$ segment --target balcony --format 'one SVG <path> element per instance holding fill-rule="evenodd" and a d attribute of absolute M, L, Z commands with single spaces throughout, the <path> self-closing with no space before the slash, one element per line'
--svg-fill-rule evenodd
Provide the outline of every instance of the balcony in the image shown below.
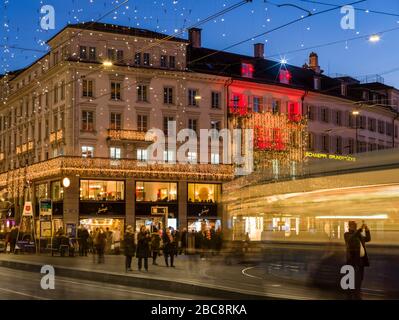
<path fill-rule="evenodd" d="M 142 131 L 132 130 L 125 130 L 109 129 L 108 132 L 108 139 L 114 141 L 120 141 L 124 140 L 129 141 L 154 141 L 154 138 L 149 139 L 151 140 L 146 140 L 145 138 L 146 132 Z"/>
<path fill-rule="evenodd" d="M 50 144 L 54 144 L 59 142 L 62 141 L 64 136 L 63 131 L 62 129 L 59 130 L 50 134 L 50 140 L 49 138 Z"/>

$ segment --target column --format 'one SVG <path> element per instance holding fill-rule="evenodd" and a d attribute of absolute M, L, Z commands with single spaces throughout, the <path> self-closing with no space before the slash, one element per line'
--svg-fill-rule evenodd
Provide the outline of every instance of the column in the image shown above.
<path fill-rule="evenodd" d="M 127 225 L 131 225 L 135 231 L 135 180 L 131 178 L 127 179 L 126 178 L 125 187 L 125 196 L 126 208 L 125 206 L 126 223 L 125 228 Z"/>
<path fill-rule="evenodd" d="M 79 177 L 73 176 L 69 176 L 70 181 L 70 185 L 68 188 L 64 188 L 64 195 L 63 208 L 64 216 L 63 214 L 64 221 L 64 225 L 68 223 L 75 224 L 78 226 L 79 222 L 79 202 L 80 192 Z M 61 177 L 61 181 L 62 179 L 65 177 Z"/>
<path fill-rule="evenodd" d="M 186 181 L 180 181 L 182 182 L 178 182 L 178 191 L 177 196 L 178 194 L 178 228 L 183 228 L 187 227 L 187 207 L 188 185 Z"/>

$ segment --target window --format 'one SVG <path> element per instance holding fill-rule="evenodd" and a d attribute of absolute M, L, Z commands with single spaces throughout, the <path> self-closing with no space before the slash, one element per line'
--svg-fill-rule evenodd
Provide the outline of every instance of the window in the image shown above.
<path fill-rule="evenodd" d="M 163 118 L 163 127 L 164 133 L 167 137 L 169 134 L 168 127 L 168 123 L 172 121 L 174 121 L 174 117 L 170 116 L 168 116 Z"/>
<path fill-rule="evenodd" d="M 216 203 L 220 201 L 221 195 L 221 186 L 218 184 L 211 184 L 193 183 L 189 183 L 188 186 L 188 202 L 199 202 Z"/>
<path fill-rule="evenodd" d="M 368 130 L 372 132 L 375 132 L 376 130 L 376 119 L 370 118 L 368 118 Z"/>
<path fill-rule="evenodd" d="M 93 97 L 93 80 L 83 80 L 82 83 L 83 88 L 82 92 L 82 96 L 85 97 Z"/>
<path fill-rule="evenodd" d="M 272 113 L 275 114 L 280 113 L 281 111 L 281 101 L 276 99 L 273 99 L 272 102 Z"/>
<path fill-rule="evenodd" d="M 322 151 L 325 152 L 329 152 L 329 136 L 327 135 L 322 135 Z"/>
<path fill-rule="evenodd" d="M 147 201 L 145 202 L 168 201 L 177 201 L 177 183 L 171 182 L 173 183 L 167 182 L 150 182 L 136 181 L 136 201 L 139 202 Z"/>
<path fill-rule="evenodd" d="M 124 54 L 123 50 L 117 50 L 117 58 L 116 62 L 120 63 L 123 62 L 124 58 Z"/>
<path fill-rule="evenodd" d="M 315 134 L 310 132 L 308 135 L 308 142 L 307 149 L 311 151 L 314 150 L 315 150 L 315 138 L 316 138 Z"/>
<path fill-rule="evenodd" d="M 188 152 L 187 157 L 187 161 L 190 163 L 197 163 L 197 152 Z"/>
<path fill-rule="evenodd" d="M 355 147 L 354 139 L 350 138 L 348 141 L 348 153 L 350 154 L 354 154 L 354 145 Z"/>
<path fill-rule="evenodd" d="M 135 54 L 135 58 L 134 62 L 135 60 L 135 65 L 141 65 L 141 53 L 137 53 Z"/>
<path fill-rule="evenodd" d="M 366 116 L 360 116 L 360 129 L 366 129 L 367 124 L 367 120 Z"/>
<path fill-rule="evenodd" d="M 121 148 L 117 147 L 111 147 L 110 150 L 110 158 L 113 159 L 120 159 L 121 157 Z"/>
<path fill-rule="evenodd" d="M 35 187 L 35 196 L 36 200 L 48 199 L 48 185 L 45 183 L 34 186 Z"/>
<path fill-rule="evenodd" d="M 139 131 L 146 132 L 147 130 L 147 115 L 138 115 L 137 118 L 137 130 Z"/>
<path fill-rule="evenodd" d="M 162 68 L 167 68 L 167 56 L 163 55 L 161 55 L 160 64 Z"/>
<path fill-rule="evenodd" d="M 393 127 L 392 123 L 386 122 L 386 135 L 391 137 L 392 135 L 393 137 Z"/>
<path fill-rule="evenodd" d="M 61 99 L 62 101 L 65 100 L 65 81 L 62 81 L 61 84 Z"/>
<path fill-rule="evenodd" d="M 61 111 L 60 116 L 60 124 L 61 122 L 60 126 L 60 129 L 65 129 L 65 112 L 63 111 Z"/>
<path fill-rule="evenodd" d="M 176 63 L 175 56 L 169 56 L 169 68 L 174 69 L 176 67 Z"/>
<path fill-rule="evenodd" d="M 54 90 L 54 103 L 57 103 L 58 101 L 58 86 L 56 83 L 54 86 L 53 92 Z"/>
<path fill-rule="evenodd" d="M 174 100 L 173 89 L 172 87 L 164 87 L 164 104 L 173 104 Z"/>
<path fill-rule="evenodd" d="M 261 97 L 255 96 L 253 98 L 253 109 L 252 111 L 256 113 L 262 112 L 262 101 L 263 99 Z"/>
<path fill-rule="evenodd" d="M 121 129 L 121 114 L 119 113 L 111 113 L 110 116 L 110 129 L 119 130 Z"/>
<path fill-rule="evenodd" d="M 253 73 L 254 69 L 252 64 L 246 63 L 242 63 L 241 67 L 241 71 L 242 77 L 252 78 L 253 77 Z"/>
<path fill-rule="evenodd" d="M 80 180 L 80 200 L 103 201 L 124 201 L 125 185 L 123 181 L 117 181 L 95 180 Z"/>
<path fill-rule="evenodd" d="M 321 120 L 324 122 L 328 123 L 329 121 L 329 109 L 324 107 L 321 110 Z"/>
<path fill-rule="evenodd" d="M 280 83 L 286 84 L 290 84 L 291 79 L 291 75 L 289 71 L 287 70 L 281 69 L 279 73 L 279 79 Z"/>
<path fill-rule="evenodd" d="M 342 112 L 339 110 L 338 109 L 335 113 L 335 123 L 337 126 L 341 126 L 342 124 Z"/>
<path fill-rule="evenodd" d="M 167 162 L 173 162 L 175 159 L 175 155 L 174 157 L 175 152 L 171 150 L 167 150 L 167 152 L 165 149 L 164 154 L 164 161 Z"/>
<path fill-rule="evenodd" d="M 211 153 L 211 164 L 219 164 L 220 162 L 220 157 L 219 153 Z"/>
<path fill-rule="evenodd" d="M 53 116 L 53 130 L 54 132 L 58 131 L 58 117 L 57 113 L 54 113 Z"/>
<path fill-rule="evenodd" d="M 60 181 L 54 181 L 56 182 L 51 182 L 51 200 L 55 201 L 59 201 L 63 199 L 63 189 L 62 185 Z"/>
<path fill-rule="evenodd" d="M 146 85 L 138 85 L 137 88 L 137 100 L 143 102 L 147 102 L 147 90 L 148 86 Z"/>
<path fill-rule="evenodd" d="M 116 51 L 113 49 L 108 49 L 107 52 L 107 58 L 112 61 L 115 61 L 116 59 Z"/>
<path fill-rule="evenodd" d="M 80 54 L 79 56 L 81 60 L 87 60 L 87 47 L 85 46 L 80 46 Z"/>
<path fill-rule="evenodd" d="M 111 82 L 111 99 L 114 100 L 121 100 L 121 83 L 117 82 Z"/>
<path fill-rule="evenodd" d="M 342 154 L 342 138 L 340 137 L 336 137 L 336 153 L 338 154 Z"/>
<path fill-rule="evenodd" d="M 220 92 L 212 92 L 211 95 L 211 108 L 215 109 L 219 109 L 220 107 L 220 99 L 221 95 Z"/>
<path fill-rule="evenodd" d="M 146 149 L 137 149 L 137 160 L 142 161 L 146 161 L 148 160 L 148 156 L 147 151 Z"/>
<path fill-rule="evenodd" d="M 90 132 L 94 131 L 94 113 L 91 111 L 82 111 L 82 130 L 85 131 L 90 131 Z"/>
<path fill-rule="evenodd" d="M 378 133 L 383 134 L 385 134 L 385 122 L 380 120 L 378 120 Z"/>
<path fill-rule="evenodd" d="M 150 54 L 148 53 L 144 53 L 143 56 L 143 65 L 148 66 L 150 65 Z"/>
<path fill-rule="evenodd" d="M 89 60 L 92 61 L 96 61 L 97 59 L 96 52 L 96 48 L 94 47 L 90 47 L 89 50 Z"/>
<path fill-rule="evenodd" d="M 188 105 L 191 106 L 197 106 L 198 93 L 197 90 L 193 89 L 189 89 L 188 92 Z"/>
<path fill-rule="evenodd" d="M 197 119 L 188 119 L 188 128 L 196 132 L 197 134 Z"/>
<path fill-rule="evenodd" d="M 94 147 L 92 146 L 82 146 L 81 148 L 82 154 L 81 152 L 82 156 L 82 157 L 86 158 L 90 158 L 94 157 Z"/>

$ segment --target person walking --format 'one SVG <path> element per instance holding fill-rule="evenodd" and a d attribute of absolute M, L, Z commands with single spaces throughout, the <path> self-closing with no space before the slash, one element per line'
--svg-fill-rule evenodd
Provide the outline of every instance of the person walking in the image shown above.
<path fill-rule="evenodd" d="M 98 263 L 100 264 L 105 262 L 104 253 L 105 253 L 106 241 L 106 234 L 102 228 L 100 228 L 99 231 L 96 236 L 96 249 L 98 256 Z"/>
<path fill-rule="evenodd" d="M 88 252 L 88 243 L 90 235 L 88 231 L 84 226 L 81 232 L 81 236 L 82 252 L 82 256 L 87 256 Z"/>
<path fill-rule="evenodd" d="M 184 227 L 180 235 L 180 255 L 185 254 L 185 255 L 187 254 L 187 250 L 188 236 L 187 229 L 185 228 Z"/>
<path fill-rule="evenodd" d="M 114 254 L 119 255 L 120 251 L 121 237 L 121 232 L 119 228 L 117 228 L 113 233 L 113 238 Z M 133 229 L 132 230 L 133 232 Z"/>
<path fill-rule="evenodd" d="M 164 252 L 165 263 L 167 267 L 169 267 L 169 263 L 168 259 L 170 256 L 170 266 L 175 268 L 174 263 L 174 256 L 176 255 L 177 249 L 177 245 L 176 240 L 173 236 L 170 229 L 166 229 L 163 236 Z"/>
<path fill-rule="evenodd" d="M 94 238 L 93 231 L 90 231 L 87 243 L 88 247 L 88 252 L 93 254 L 95 253 L 94 246 Z"/>
<path fill-rule="evenodd" d="M 371 236 L 370 231 L 367 225 L 363 223 L 360 229 L 357 229 L 357 225 L 355 221 L 349 221 L 348 225 L 349 229 L 344 235 L 346 246 L 347 264 L 353 266 L 355 273 L 355 289 L 350 291 L 350 299 L 361 299 L 361 286 L 364 276 L 364 267 L 370 266 L 365 243 L 371 241 Z"/>
<path fill-rule="evenodd" d="M 14 254 L 16 246 L 18 234 L 18 227 L 13 226 L 10 232 L 10 252 Z"/>
<path fill-rule="evenodd" d="M 154 226 L 153 232 L 151 236 L 151 240 L 152 258 L 152 264 L 154 265 L 158 265 L 156 262 L 158 256 L 160 252 L 160 248 L 161 238 L 158 230 Z"/>
<path fill-rule="evenodd" d="M 113 232 L 111 231 L 110 230 L 108 226 L 106 229 L 105 236 L 106 234 L 106 239 L 105 252 L 106 254 L 110 254 L 111 252 L 111 248 L 113 241 Z"/>
<path fill-rule="evenodd" d="M 137 249 L 136 256 L 138 259 L 138 270 L 141 271 L 142 267 L 142 263 L 144 259 L 144 267 L 147 272 L 148 270 L 148 258 L 151 254 L 150 247 L 151 236 L 144 225 L 140 228 L 140 231 L 137 237 Z"/>
<path fill-rule="evenodd" d="M 83 229 L 83 225 L 79 225 L 77 232 L 77 238 L 79 250 L 79 256 L 83 256 L 83 247 L 82 238 L 82 234 L 84 227 Z"/>
<path fill-rule="evenodd" d="M 125 261 L 125 268 L 126 272 L 131 271 L 132 271 L 131 266 L 132 259 L 135 255 L 136 247 L 134 235 L 133 228 L 130 224 L 126 229 L 126 233 L 125 234 L 123 244 L 124 242 L 124 253 L 126 258 Z"/>

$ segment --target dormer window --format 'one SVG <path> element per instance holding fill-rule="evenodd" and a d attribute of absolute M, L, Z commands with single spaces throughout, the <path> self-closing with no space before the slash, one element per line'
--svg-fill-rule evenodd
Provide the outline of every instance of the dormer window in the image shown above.
<path fill-rule="evenodd" d="M 346 96 L 347 94 L 347 85 L 345 83 L 341 83 L 341 95 Z"/>
<path fill-rule="evenodd" d="M 291 75 L 289 71 L 285 69 L 281 69 L 279 75 L 279 79 L 280 83 L 289 84 L 290 84 L 291 79 Z"/>
<path fill-rule="evenodd" d="M 253 73 L 254 69 L 253 65 L 248 63 L 242 63 L 241 69 L 241 73 L 242 77 L 252 78 L 253 77 Z"/>
<path fill-rule="evenodd" d="M 314 77 L 314 89 L 316 90 L 320 90 L 321 80 L 319 77 Z"/>

